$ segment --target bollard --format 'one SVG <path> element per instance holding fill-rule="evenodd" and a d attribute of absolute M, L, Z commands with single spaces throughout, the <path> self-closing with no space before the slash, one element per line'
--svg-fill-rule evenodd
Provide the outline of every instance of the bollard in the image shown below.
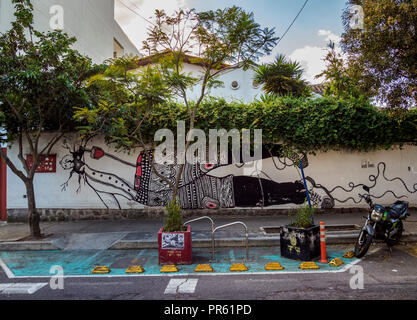
<path fill-rule="evenodd" d="M 321 258 L 319 261 L 319 263 L 328 263 L 326 251 L 325 234 L 325 224 L 324 222 L 320 222 L 320 240 L 321 254 Z"/>

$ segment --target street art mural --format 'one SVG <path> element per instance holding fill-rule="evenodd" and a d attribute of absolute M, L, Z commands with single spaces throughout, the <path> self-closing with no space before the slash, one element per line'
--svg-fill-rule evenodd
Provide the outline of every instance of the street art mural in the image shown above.
<path fill-rule="evenodd" d="M 376 169 L 377 170 L 376 175 L 369 175 L 368 179 L 370 183 L 360 183 L 356 184 L 353 182 L 349 182 L 347 186 L 337 186 L 329 190 L 317 184 L 311 179 L 312 185 L 316 188 L 322 188 L 331 197 L 333 201 L 340 203 L 345 203 L 349 201 L 358 204 L 364 201 L 361 197 L 355 197 L 359 193 L 363 193 L 362 187 L 366 185 L 371 189 L 370 194 L 373 199 L 381 199 L 387 195 L 390 194 L 396 199 L 408 198 L 408 196 L 417 193 L 417 182 L 413 183 L 411 187 L 400 177 L 389 178 L 386 175 L 387 166 L 385 162 L 379 162 Z M 383 193 L 379 194 L 373 190 L 379 185 L 383 184 L 388 186 L 391 182 L 398 182 L 402 190 L 402 194 L 397 194 L 392 190 L 386 188 Z M 348 194 L 346 198 L 338 198 L 333 196 L 337 191 Z"/>
<path fill-rule="evenodd" d="M 215 165 L 211 164 L 186 164 L 181 179 L 178 197 L 183 209 L 208 209 L 282 206 L 287 204 L 300 205 L 304 203 L 306 198 L 305 188 L 299 172 L 299 161 L 303 164 L 304 169 L 309 167 L 308 157 L 304 154 L 281 155 L 281 150 L 279 146 L 273 151 L 263 150 L 262 160 L 272 161 L 274 169 L 278 173 L 290 170 L 296 170 L 300 176 L 300 180 L 290 181 L 273 179 L 264 171 L 255 168 L 244 175 L 222 174 L 229 165 L 240 168 L 246 164 L 242 164 Z M 83 185 L 93 190 L 97 197 L 107 208 L 116 209 L 122 209 L 121 200 L 126 200 L 151 207 L 157 207 L 166 206 L 172 198 L 172 190 L 164 180 L 158 177 L 155 170 L 175 184 L 178 166 L 154 163 L 152 152 L 148 151 L 139 154 L 135 163 L 126 161 L 98 147 L 78 147 L 61 159 L 60 164 L 62 168 L 69 171 L 69 178 L 62 186 L 63 191 L 67 188 L 75 174 L 78 178 L 78 193 Z M 362 188 L 364 184 L 351 182 L 329 188 L 320 184 L 316 178 L 307 175 L 306 180 L 311 199 L 313 205 L 322 208 L 333 208 L 337 204 L 352 203 L 357 204 L 364 202 L 358 194 L 363 193 Z M 401 177 L 387 177 L 386 172 L 387 168 L 385 162 L 381 162 L 377 165 L 375 174 L 368 177 L 372 198 L 379 199 L 390 193 L 397 199 L 405 198 L 407 194 L 417 193 L 417 182 L 410 187 Z M 403 194 L 398 194 L 388 189 L 381 194 L 373 193 L 372 189 L 382 182 L 397 182 L 401 184 L 404 190 Z M 104 170 L 97 169 L 97 162 L 105 159 L 111 159 L 113 163 L 111 168 Z M 114 172 L 120 172 L 113 166 L 122 167 L 126 176 L 122 176 Z"/>

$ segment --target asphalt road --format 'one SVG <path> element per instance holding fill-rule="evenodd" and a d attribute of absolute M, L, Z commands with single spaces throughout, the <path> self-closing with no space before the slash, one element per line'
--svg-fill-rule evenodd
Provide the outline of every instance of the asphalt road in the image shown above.
<path fill-rule="evenodd" d="M 142 300 L 294 300 L 313 299 L 317 300 L 376 299 L 401 300 L 406 299 L 417 300 L 417 244 L 408 244 L 398 246 L 394 248 L 391 255 L 385 246 L 374 246 L 373 249 L 381 248 L 377 251 L 368 255 L 351 269 L 341 273 L 323 273 L 271 274 L 251 274 L 180 276 L 169 277 L 165 276 L 138 277 L 74 278 L 65 278 L 63 283 L 64 289 L 51 290 L 49 278 L 19 278 L 9 279 L 2 269 L 0 273 L 0 284 L 4 285 L 20 283 L 48 283 L 32 294 L 14 294 L 0 293 L 0 300 Z M 363 290 L 360 274 L 361 267 L 363 271 Z M 351 285 L 358 288 L 352 290 Z"/>

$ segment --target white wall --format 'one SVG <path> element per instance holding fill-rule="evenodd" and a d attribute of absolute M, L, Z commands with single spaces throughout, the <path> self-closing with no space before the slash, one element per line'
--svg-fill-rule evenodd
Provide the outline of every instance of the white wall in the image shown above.
<path fill-rule="evenodd" d="M 116 20 L 115 22 L 114 20 L 114 38 L 123 46 L 125 55 L 126 54 L 132 54 L 132 55 L 141 57 L 142 55 L 136 47 L 130 40 L 124 32 L 121 27 Z"/>
<path fill-rule="evenodd" d="M 80 186 L 78 183 L 78 175 L 75 173 L 69 182 L 66 192 L 61 192 L 62 186 L 69 178 L 70 172 L 63 169 L 59 162 L 62 158 L 70 153 L 62 141 L 54 147 L 50 154 L 57 154 L 57 173 L 37 173 L 35 176 L 36 200 L 38 208 L 107 208 L 102 204 L 94 191 L 82 182 L 81 188 L 77 194 L 77 190 Z M 8 183 L 7 196 L 8 208 L 27 208 L 25 186 L 17 176 L 8 168 Z M 133 183 L 135 168 L 126 169 L 118 163 L 116 165 L 112 159 L 103 159 L 99 161 L 91 159 L 86 153 L 86 158 L 89 164 L 97 170 L 108 171 L 115 173 Z M 12 162 L 18 165 L 21 170 L 23 168 L 17 156 L 17 144 L 14 144 L 8 154 Z M 135 202 L 124 201 L 121 199 L 124 208 L 142 208 L 143 206 Z M 110 148 L 105 146 L 102 140 L 94 139 L 92 145 L 102 146 L 105 151 L 117 154 Z M 122 159 L 136 163 L 135 152 L 130 156 L 121 152 L 118 156 Z M 72 151 L 77 140 L 67 136 Z M 103 192 L 112 188 L 100 187 Z M 25 155 L 28 151 L 24 150 Z M 108 201 L 112 202 L 113 198 Z M 45 143 L 44 139 L 41 143 Z"/>
<path fill-rule="evenodd" d="M 244 103 L 251 103 L 255 98 L 259 98 L 263 92 L 260 86 L 254 87 L 253 82 L 255 74 L 255 71 L 251 69 L 244 71 L 242 67 L 238 69 L 232 69 L 221 72 L 216 78 L 216 80 L 223 82 L 223 86 L 211 89 L 212 90 L 206 92 L 206 95 L 227 99 L 225 101 L 230 101 L 234 100 L 243 102 Z M 182 72 L 188 75 L 189 74 L 196 78 L 201 78 L 203 75 L 201 66 L 187 63 L 184 63 L 184 68 Z M 197 83 L 193 88 L 187 90 L 187 96 L 188 100 L 197 100 L 201 94 L 201 83 Z M 237 81 L 239 85 L 239 89 L 233 89 L 231 85 L 233 81 Z M 183 102 L 182 98 L 178 98 L 179 102 Z"/>
<path fill-rule="evenodd" d="M 398 199 L 409 201 L 411 205 L 417 206 L 417 146 L 407 146 L 402 149 L 396 147 L 387 151 L 377 151 L 368 153 L 336 152 L 319 153 L 315 156 L 308 156 L 309 164 L 305 171 L 306 176 L 314 180 L 316 185 L 308 182 L 309 189 L 324 199 L 328 196 L 326 190 L 335 201 L 335 207 L 366 207 L 365 202 L 355 203 L 359 201 L 358 193 L 363 193 L 360 183 L 370 186 L 375 185 L 370 194 L 379 198 L 374 202 L 388 205 Z M 37 206 L 41 208 L 87 208 L 92 209 L 105 207 L 96 194 L 84 181 L 78 182 L 78 175 L 74 174 L 69 183 L 66 191 L 61 191 L 62 185 L 69 179 L 70 171 L 66 171 L 58 164 L 56 173 L 42 173 L 36 174 L 35 183 Z M 294 167 L 286 167 L 282 164 L 286 160 L 275 158 L 266 159 L 262 163 L 260 178 L 269 179 L 281 183 L 301 180 L 299 173 Z M 107 157 L 97 160 L 92 159 L 89 154 L 85 154 L 85 161 L 92 169 L 117 175 L 133 186 L 136 168 Z M 7 198 L 9 209 L 26 208 L 25 188 L 22 182 L 9 169 L 7 179 L 8 183 Z M 219 168 L 211 172 L 212 176 L 222 177 L 232 174 L 236 176 L 252 174 L 251 164 L 242 168 L 233 165 Z M 101 146 L 104 151 L 116 156 L 125 161 L 135 164 L 139 154 L 139 150 L 130 154 L 122 153 L 116 154 L 112 148 L 105 146 L 102 140 L 96 139 L 88 147 Z M 57 154 L 57 161 L 61 160 L 70 152 L 63 147 L 61 141 L 51 153 Z M 122 208 L 141 208 L 144 206 L 136 202 L 119 198 Z M 99 191 L 118 192 L 113 179 L 110 186 L 94 184 Z M 8 152 L 14 163 L 18 163 L 16 144 Z M 110 208 L 117 209 L 116 202 L 110 197 L 103 197 Z M 296 206 L 291 203 L 271 208 L 291 208 Z M 119 180 L 117 188 L 122 184 Z M 107 180 L 106 175 L 101 179 Z M 362 169 L 363 164 L 368 166 Z"/>
<path fill-rule="evenodd" d="M 261 86 L 255 87 L 253 85 L 253 80 L 256 73 L 251 69 L 244 71 L 242 67 L 239 69 L 234 69 L 225 71 L 219 74 L 217 80 L 222 81 L 224 86 L 212 89 L 209 94 L 213 96 L 225 98 L 228 101 L 234 100 L 241 101 L 245 103 L 249 103 L 262 94 Z M 187 72 L 192 72 L 196 76 L 201 76 L 201 68 L 195 65 L 185 64 L 184 71 Z M 193 89 L 188 91 L 192 99 L 198 99 L 201 92 L 201 85 L 196 85 Z M 238 82 L 239 86 L 237 89 L 233 89 L 231 85 L 234 80 Z"/>
<path fill-rule="evenodd" d="M 116 38 L 119 43 L 124 47 L 126 53 L 130 53 L 136 55 L 140 55 L 137 49 L 128 38 L 114 19 L 114 0 L 32 0 L 34 7 L 34 28 L 41 31 L 49 31 L 51 18 L 50 9 L 52 5 L 61 5 L 64 10 L 64 31 L 78 39 L 73 47 L 91 58 L 96 63 L 101 63 L 105 60 L 113 57 L 113 39 Z M 10 23 L 14 20 L 14 9 L 11 0 L 0 0 L 0 31 L 3 32 L 7 30 L 11 27 Z"/>

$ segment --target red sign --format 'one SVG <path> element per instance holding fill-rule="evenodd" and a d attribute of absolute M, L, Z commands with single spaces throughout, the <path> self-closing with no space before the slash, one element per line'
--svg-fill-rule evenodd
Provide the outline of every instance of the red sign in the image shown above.
<path fill-rule="evenodd" d="M 40 163 L 37 168 L 35 172 L 38 173 L 55 173 L 56 171 L 56 155 L 41 155 L 40 158 Z M 33 165 L 33 156 L 31 155 L 27 155 L 26 160 L 27 165 L 29 169 L 31 169 Z"/>

